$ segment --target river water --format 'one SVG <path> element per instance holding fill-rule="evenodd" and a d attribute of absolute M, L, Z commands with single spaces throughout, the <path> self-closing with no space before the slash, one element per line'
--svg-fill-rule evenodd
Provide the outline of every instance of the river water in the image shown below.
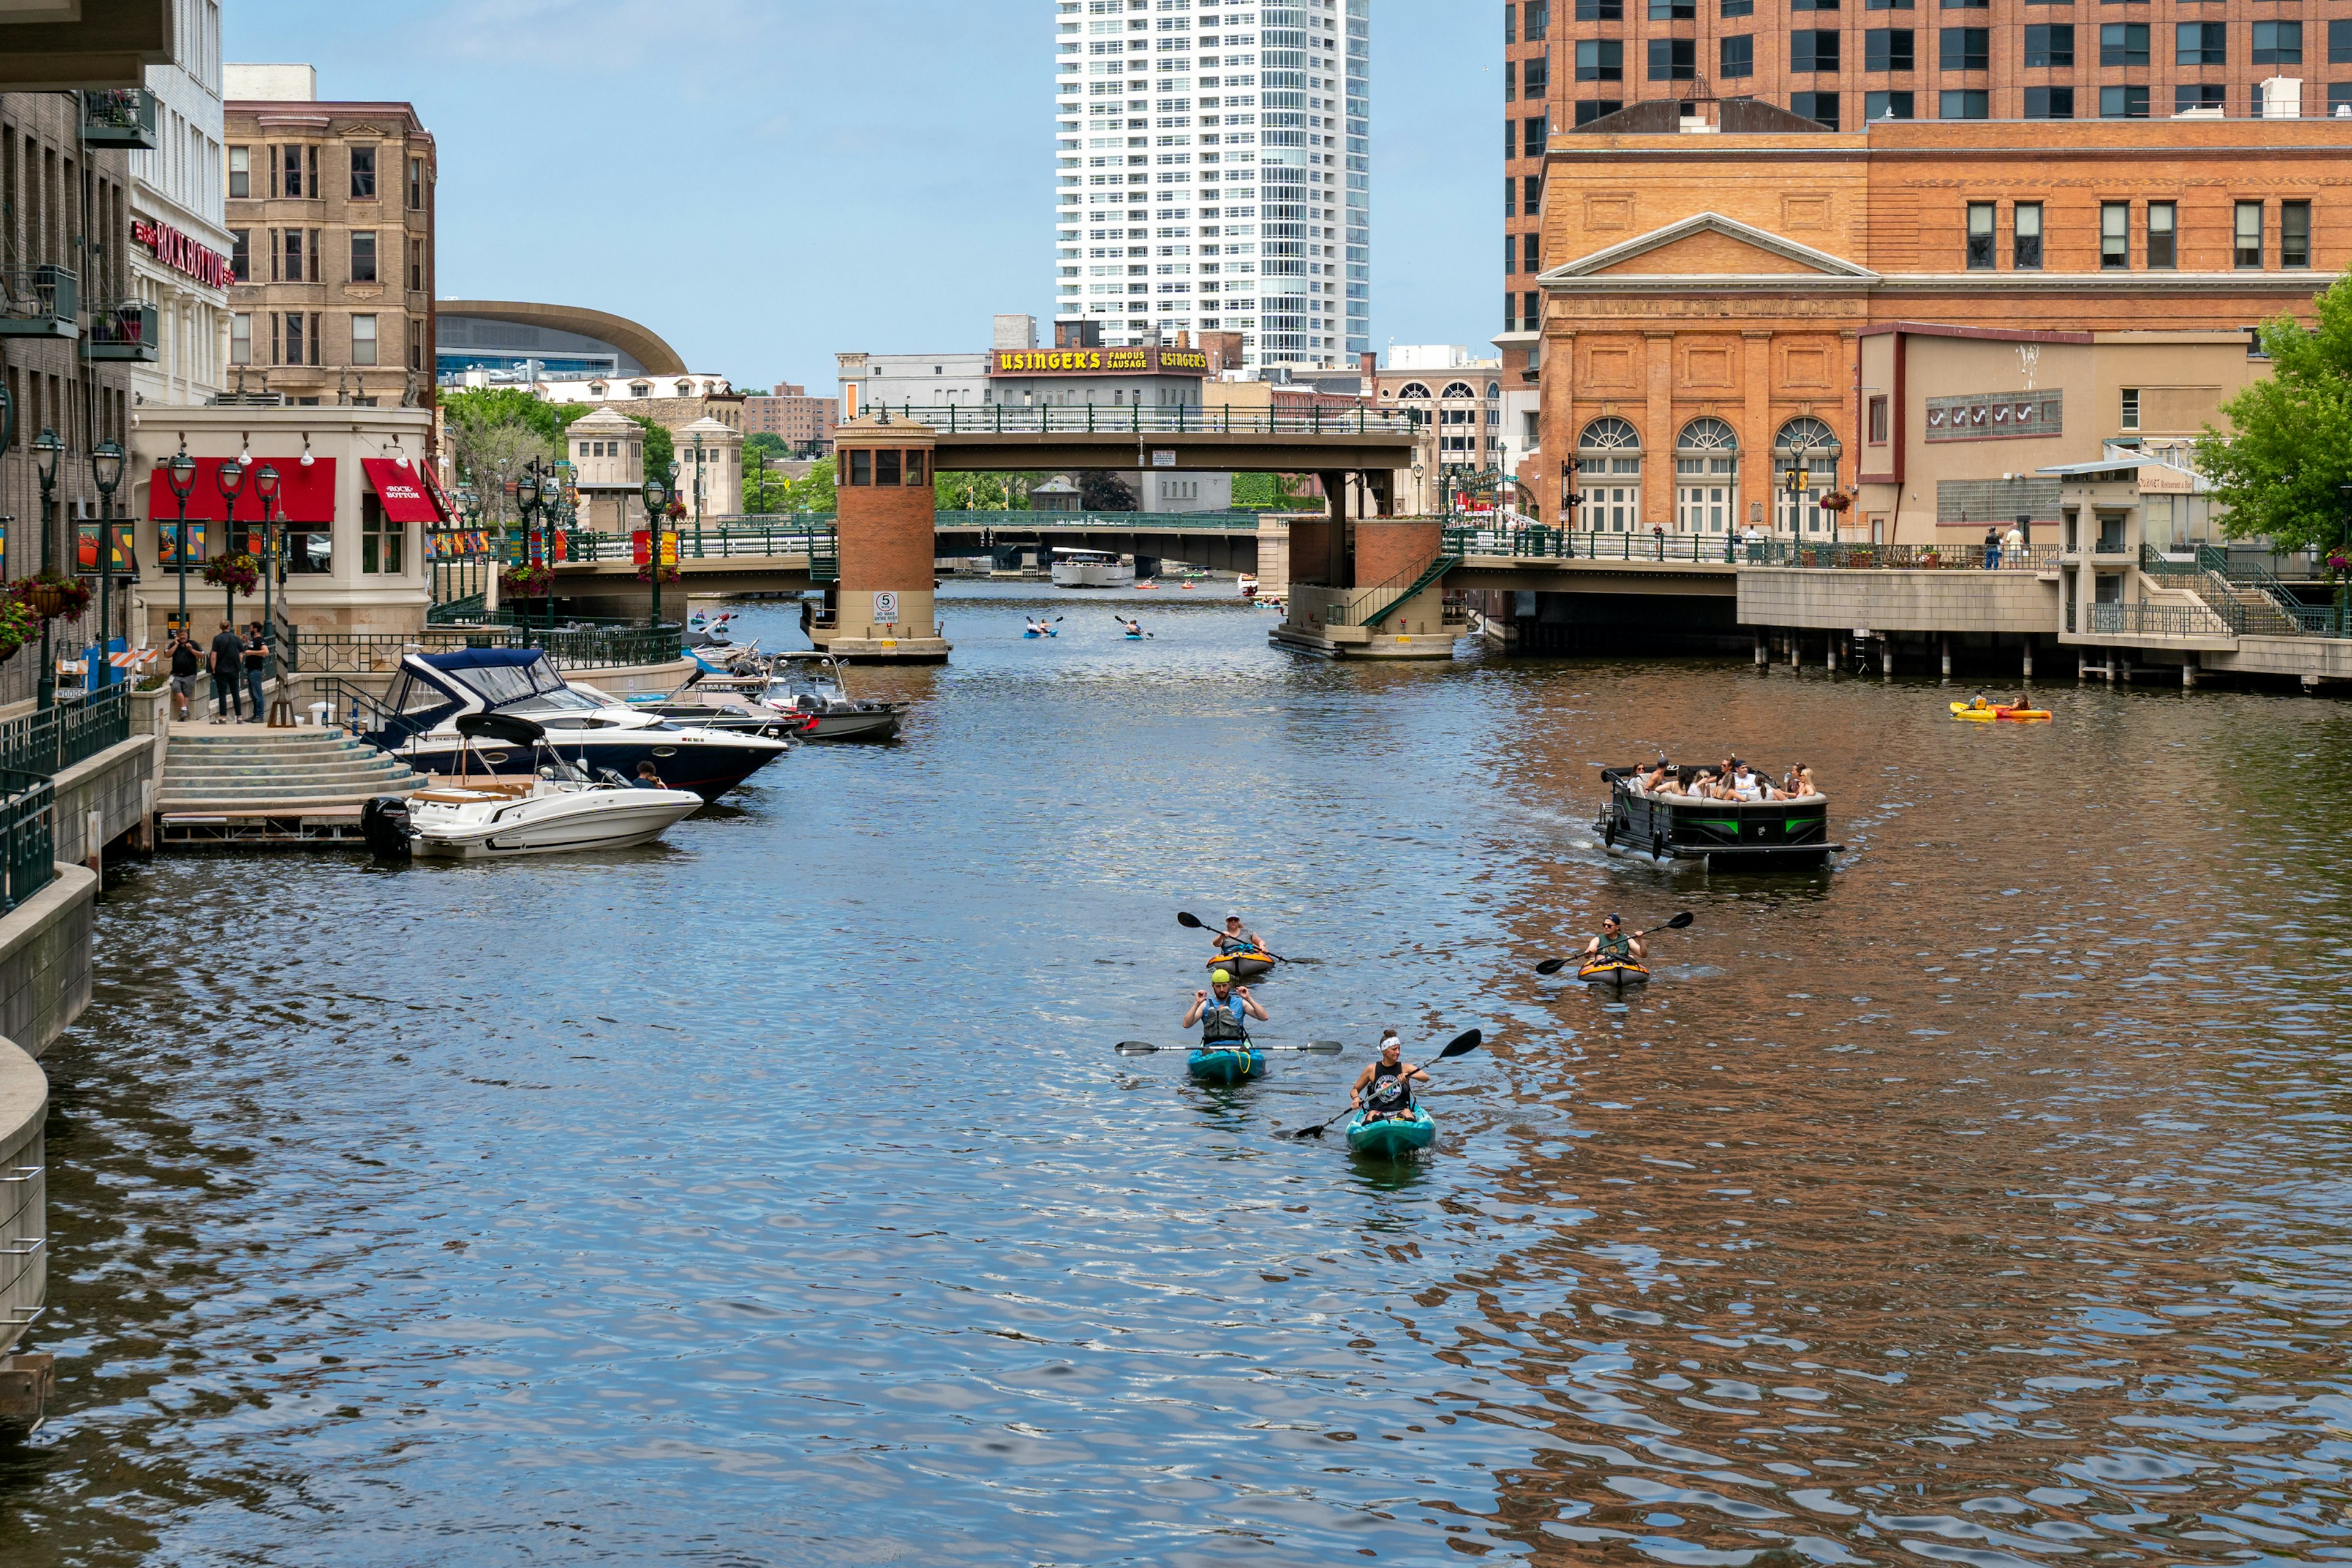
<path fill-rule="evenodd" d="M 1444 1563 L 2237 1562 L 2352 1558 L 2352 1259 L 2341 1080 L 2352 715 L 2330 700 L 2051 686 L 2048 726 L 1955 724 L 1942 688 L 1708 663 L 1467 660 L 1446 668 L 1332 666 L 1276 652 L 1226 586 L 1131 595 L 1153 639 L 1121 642 L 1100 598 L 1001 587 L 950 591 L 950 668 L 856 677 L 919 704 L 898 747 L 801 750 L 656 846 L 618 858 L 381 868 L 341 856 L 158 858 L 109 874 L 94 1006 L 49 1055 L 53 1307 L 31 1343 L 58 1353 L 61 1409 L 29 1446 L 0 1456 L 0 1563 L 20 1564 Z M 1849 851 L 1828 874 L 1737 878 L 1611 858 L 1592 841 L 1593 766 L 1658 747 L 1812 764 Z M 1236 1091 L 1191 1086 L 1175 1054 L 1120 1058 L 1118 1039 L 1176 1042 L 1203 949 L 1173 913 L 1239 911 L 1295 963 L 1263 984 L 1269 1041 L 1347 1040 Z M 1332 1111 L 1383 1024 L 1423 1047 L 1476 1025 L 1489 1046 L 1437 1069 L 1437 1149 L 1402 1168 L 1273 1134 Z M 1532 972 L 1614 909 L 1639 925 L 1687 907 L 1648 993 L 1617 1004 Z M 1037 606 L 1067 617 L 1050 642 L 1016 635 Z M 776 647 L 790 623 L 764 606 L 746 618 Z"/>

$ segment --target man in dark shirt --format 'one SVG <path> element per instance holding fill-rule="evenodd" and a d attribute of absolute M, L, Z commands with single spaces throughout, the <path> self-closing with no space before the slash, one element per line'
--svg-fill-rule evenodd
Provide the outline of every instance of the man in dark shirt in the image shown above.
<path fill-rule="evenodd" d="M 202 668 L 202 655 L 190 637 L 184 625 L 177 631 L 170 649 L 171 660 L 170 689 L 177 708 L 177 718 L 184 722 L 190 720 L 195 680 Z"/>
<path fill-rule="evenodd" d="M 251 719 L 257 722 L 262 721 L 266 711 L 263 691 L 268 650 L 268 646 L 263 635 L 261 622 L 250 623 L 242 647 L 243 673 L 248 693 Z"/>
<path fill-rule="evenodd" d="M 213 723 L 224 723 L 241 716 L 239 702 L 239 681 L 244 645 L 228 622 L 223 621 L 210 648 L 210 670 L 213 685 Z"/>

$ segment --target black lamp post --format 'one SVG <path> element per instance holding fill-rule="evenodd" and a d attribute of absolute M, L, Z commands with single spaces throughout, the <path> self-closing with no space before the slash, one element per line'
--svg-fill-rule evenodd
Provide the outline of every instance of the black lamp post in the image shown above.
<path fill-rule="evenodd" d="M 542 490 L 539 471 L 539 460 L 533 457 L 527 464 L 518 481 L 517 497 L 523 527 L 522 563 L 526 569 L 538 564 L 537 532 L 536 526 L 542 502 Z M 530 629 L 527 599 L 520 624 L 527 635 Z"/>
<path fill-rule="evenodd" d="M 225 502 L 223 552 L 226 554 L 236 554 L 235 510 L 247 479 L 246 458 L 241 453 L 238 459 L 223 462 L 215 471 L 216 486 Z M 234 587 L 225 585 L 225 616 L 230 622 L 234 620 Z"/>
<path fill-rule="evenodd" d="M 650 630 L 657 632 L 660 625 L 661 583 L 663 564 L 663 525 L 670 491 L 662 475 L 649 470 L 641 486 L 642 503 L 648 518 L 649 549 L 649 578 L 651 588 Z"/>
<path fill-rule="evenodd" d="M 197 471 L 195 462 L 185 451 L 184 437 L 180 448 L 165 466 L 166 480 L 174 496 L 177 513 L 175 535 L 175 563 L 178 580 L 178 625 L 183 631 L 188 629 L 187 587 L 186 513 L 188 502 L 192 496 Z"/>
<path fill-rule="evenodd" d="M 2352 634 L 2352 630 L 2347 630 L 2347 622 L 2352 622 L 2352 605 L 2347 605 L 2347 598 L 2352 598 L 2352 585 L 2347 585 L 2351 574 L 2337 572 L 2335 597 L 2336 624 L 2335 633 L 2338 637 Z M 2341 552 L 2352 556 L 2352 482 L 2338 487 L 2346 503 Z"/>
<path fill-rule="evenodd" d="M 89 459 L 94 481 L 101 495 L 96 563 L 100 580 L 100 630 L 95 656 L 97 668 L 85 671 L 85 695 L 112 685 L 110 649 L 110 586 L 114 574 L 111 499 L 121 479 L 126 455 L 121 444 L 109 437 L 92 449 Z"/>
<path fill-rule="evenodd" d="M 41 491 L 41 574 L 46 577 L 54 574 L 53 514 L 55 488 L 64 444 L 52 428 L 46 426 L 31 444 L 36 454 L 37 473 Z M 37 684 L 37 706 L 43 710 L 55 706 L 56 673 L 48 616 L 43 618 L 40 673 Z"/>
<path fill-rule="evenodd" d="M 274 504 L 279 494 L 280 476 L 271 463 L 264 462 L 256 470 L 254 478 L 255 490 L 263 506 L 262 552 L 260 564 L 264 603 L 263 624 L 267 638 L 274 626 L 273 603 L 273 583 L 276 545 L 274 531 Z"/>

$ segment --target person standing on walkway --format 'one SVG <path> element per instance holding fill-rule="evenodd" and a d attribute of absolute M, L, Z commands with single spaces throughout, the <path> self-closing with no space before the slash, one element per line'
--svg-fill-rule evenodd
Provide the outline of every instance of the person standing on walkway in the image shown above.
<path fill-rule="evenodd" d="M 1997 568 L 2000 563 L 2000 536 L 1996 526 L 1989 526 L 1984 540 L 1984 567 L 1989 570 Z"/>
<path fill-rule="evenodd" d="M 2003 558 L 2013 567 L 2022 567 L 2026 563 L 2025 548 L 2027 542 L 2026 536 L 2020 525 L 2013 523 L 2003 538 Z"/>
<path fill-rule="evenodd" d="M 191 717 L 195 681 L 203 664 L 202 655 L 190 637 L 184 624 L 176 632 L 171 648 L 171 668 L 170 689 L 177 709 L 177 719 L 186 722 Z"/>
<path fill-rule="evenodd" d="M 223 621 L 210 646 L 210 670 L 213 685 L 213 723 L 224 723 L 241 717 L 239 707 L 239 678 L 244 645 L 228 622 Z"/>
<path fill-rule="evenodd" d="M 249 699 L 251 721 L 262 722 L 267 710 L 263 692 L 268 653 L 268 644 L 263 635 L 261 623 L 249 623 L 242 651 L 243 672 Z"/>

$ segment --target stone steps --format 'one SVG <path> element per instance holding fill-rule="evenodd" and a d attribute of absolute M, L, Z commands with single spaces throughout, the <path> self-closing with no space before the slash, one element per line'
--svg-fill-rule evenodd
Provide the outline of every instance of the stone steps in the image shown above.
<path fill-rule="evenodd" d="M 157 808 L 166 813 L 300 811 L 360 805 L 378 795 L 408 795 L 425 786 L 426 779 L 397 760 L 362 742 L 337 734 L 245 731 L 219 735 L 177 733 L 169 739 Z"/>

